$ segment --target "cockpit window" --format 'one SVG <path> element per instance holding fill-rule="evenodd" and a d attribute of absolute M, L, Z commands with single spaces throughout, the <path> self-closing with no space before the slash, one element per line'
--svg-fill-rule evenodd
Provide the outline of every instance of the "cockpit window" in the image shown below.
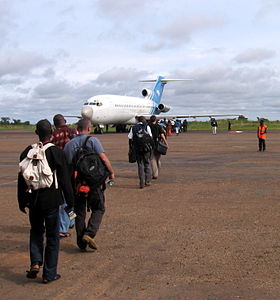
<path fill-rule="evenodd" d="M 102 105 L 102 103 L 100 102 L 94 101 L 96 102 L 90 102 L 89 105 L 103 106 Z"/>

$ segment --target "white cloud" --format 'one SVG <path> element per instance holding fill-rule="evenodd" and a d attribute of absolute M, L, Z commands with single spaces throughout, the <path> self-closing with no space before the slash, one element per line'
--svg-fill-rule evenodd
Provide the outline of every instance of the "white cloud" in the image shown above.
<path fill-rule="evenodd" d="M 145 9 L 147 5 L 150 1 L 144 0 L 141 1 L 137 0 L 121 0 L 117 1 L 113 0 L 98 0 L 96 1 L 97 7 L 97 9 L 101 12 L 106 15 L 115 16 L 113 17 L 119 18 L 124 16 L 128 18 L 134 17 L 135 15 L 140 13 Z"/>
<path fill-rule="evenodd" d="M 279 17 L 280 5 L 280 0 L 262 0 L 262 3 L 260 8 L 257 13 L 256 17 L 257 19 L 262 18 L 268 17 L 270 15 L 277 14 Z"/>
<path fill-rule="evenodd" d="M 4 0 L 0 1 L 0 35 L 1 41 L 0 48 L 5 44 L 8 34 L 15 26 L 15 24 L 13 20 L 12 6 L 10 2 L 8 1 L 2 1 Z"/>

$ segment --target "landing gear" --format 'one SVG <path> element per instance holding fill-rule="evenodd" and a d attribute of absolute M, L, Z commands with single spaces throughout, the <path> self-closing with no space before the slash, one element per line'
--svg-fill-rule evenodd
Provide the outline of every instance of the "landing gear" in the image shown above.
<path fill-rule="evenodd" d="M 96 126 L 94 130 L 94 134 L 103 134 L 103 127 L 102 129 L 99 125 L 97 126 Z"/>

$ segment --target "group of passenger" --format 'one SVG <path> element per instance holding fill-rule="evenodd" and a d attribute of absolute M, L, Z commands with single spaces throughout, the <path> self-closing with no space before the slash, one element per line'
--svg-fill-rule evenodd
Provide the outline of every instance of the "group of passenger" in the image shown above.
<path fill-rule="evenodd" d="M 41 267 L 43 267 L 42 282 L 46 284 L 58 279 L 62 276 L 57 272 L 60 238 L 69 236 L 68 230 L 73 224 L 70 219 L 69 213 L 74 211 L 76 215 L 75 224 L 77 239 L 77 245 L 82 251 L 86 251 L 86 248 L 97 249 L 95 238 L 102 220 L 105 210 L 105 198 L 104 193 L 106 186 L 105 182 L 99 186 L 85 186 L 77 185 L 72 159 L 75 154 L 76 150 L 86 142 L 86 146 L 96 153 L 105 164 L 109 173 L 109 179 L 113 180 L 115 178 L 114 171 L 101 143 L 98 139 L 88 135 L 91 131 L 91 124 L 89 120 L 84 119 L 78 120 L 77 129 L 69 129 L 63 115 L 56 115 L 53 120 L 56 128 L 53 132 L 51 123 L 46 119 L 40 120 L 36 125 L 36 133 L 42 146 L 48 145 L 45 149 L 45 155 L 49 166 L 55 177 L 50 187 L 31 190 L 20 171 L 18 175 L 18 202 L 20 211 L 26 214 L 26 208 L 29 208 L 29 219 L 31 227 L 30 232 L 29 246 L 30 254 L 30 268 L 27 272 L 26 276 L 33 279 L 37 277 Z M 20 158 L 21 163 L 29 154 L 29 151 L 34 148 L 30 145 L 21 153 Z M 87 210 L 91 210 L 91 215 L 86 223 L 86 214 Z M 44 236 L 46 236 L 46 242 L 44 242 Z"/>
<path fill-rule="evenodd" d="M 138 119 L 139 122 L 131 128 L 128 135 L 129 141 L 129 146 L 135 154 L 138 167 L 139 186 L 141 190 L 146 186 L 151 186 L 151 179 L 157 179 L 159 175 L 159 172 L 161 165 L 160 159 L 161 155 L 157 150 L 158 143 L 162 141 L 168 146 L 167 142 L 163 128 L 158 124 L 157 120 L 155 115 L 152 115 L 148 123 L 145 117 L 141 116 Z M 147 138 L 144 138 L 146 134 Z"/>
<path fill-rule="evenodd" d="M 69 212 L 74 211 L 76 215 L 75 224 L 77 244 L 81 251 L 86 251 L 87 247 L 96 250 L 97 246 L 95 238 L 100 226 L 105 210 L 105 197 L 104 192 L 106 188 L 105 181 L 99 186 L 83 186 L 75 181 L 75 174 L 73 166 L 73 158 L 78 148 L 85 144 L 95 153 L 99 156 L 106 166 L 109 173 L 109 179 L 113 180 L 115 176 L 114 171 L 101 143 L 98 139 L 89 135 L 92 130 L 91 122 L 85 118 L 78 121 L 77 129 L 67 127 L 63 114 L 56 114 L 53 119 L 55 128 L 53 132 L 51 123 L 46 119 L 40 120 L 36 125 L 36 132 L 42 145 L 55 144 L 47 147 L 45 153 L 48 163 L 56 178 L 49 187 L 33 190 L 28 186 L 21 172 L 18 175 L 18 202 L 20 211 L 27 213 L 25 208 L 29 208 L 30 234 L 29 244 L 30 254 L 30 268 L 27 272 L 27 278 L 36 278 L 42 266 L 43 267 L 42 282 L 46 284 L 62 277 L 57 272 L 60 238 L 70 236 L 68 229 L 74 226 L 74 219 L 69 218 Z M 139 185 L 140 189 L 151 185 L 151 181 L 158 178 L 161 165 L 160 161 L 161 155 L 158 151 L 158 145 L 161 141 L 168 146 L 165 129 L 158 123 L 156 116 L 152 115 L 148 122 L 144 116 L 138 118 L 138 123 L 132 127 L 128 135 L 130 149 L 134 152 L 138 168 Z M 265 142 L 267 131 L 267 127 L 261 119 L 257 134 L 259 141 L 259 151 L 265 151 Z M 29 145 L 20 155 L 20 162 L 27 157 L 33 146 Z M 87 210 L 92 212 L 86 223 L 86 214 Z M 46 241 L 44 244 L 44 236 L 46 232 Z"/>

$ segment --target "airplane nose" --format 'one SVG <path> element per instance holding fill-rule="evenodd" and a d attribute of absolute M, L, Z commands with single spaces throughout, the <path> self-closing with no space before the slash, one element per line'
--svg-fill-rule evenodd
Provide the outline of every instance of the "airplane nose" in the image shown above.
<path fill-rule="evenodd" d="M 92 119 L 92 108 L 88 106 L 84 106 L 82 109 L 81 113 L 82 117 L 88 119 Z"/>

